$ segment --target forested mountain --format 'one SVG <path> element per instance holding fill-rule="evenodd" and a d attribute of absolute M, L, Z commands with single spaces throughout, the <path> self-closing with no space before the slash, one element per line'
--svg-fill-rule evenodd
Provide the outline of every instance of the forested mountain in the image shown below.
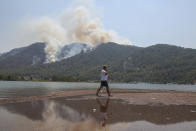
<path fill-rule="evenodd" d="M 143 48 L 134 46 L 122 45 L 111 43 L 102 44 L 98 46 L 90 51 L 80 53 L 76 55 L 60 61 L 52 63 L 44 64 L 39 64 L 24 66 L 21 68 L 10 68 L 8 61 L 6 66 L 2 67 L 0 66 L 0 74 L 7 75 L 13 75 L 23 77 L 31 76 L 31 78 L 39 80 L 49 80 L 72 81 L 96 81 L 100 79 L 100 71 L 103 64 L 107 65 L 109 72 L 111 81 L 122 82 L 139 82 L 162 83 L 196 83 L 196 49 L 189 49 L 163 44 L 154 45 L 149 47 Z M 3 62 L 0 59 L 0 65 Z"/>
<path fill-rule="evenodd" d="M 20 48 L 18 48 L 14 49 L 8 52 L 1 55 L 0 58 L 0 70 L 5 69 L 14 69 L 23 68 L 30 65 L 43 64 L 43 63 L 45 60 L 45 55 L 44 51 L 45 45 L 44 43 L 36 43 L 29 46 Z"/>
<path fill-rule="evenodd" d="M 17 48 L 10 51 L 1 55 L 0 56 L 0 70 L 5 69 L 15 69 L 24 68 L 28 66 L 36 65 L 40 65 L 46 63 L 46 55 L 45 50 L 46 44 L 44 43 L 38 42 L 40 43 L 35 43 L 29 46 L 20 48 Z M 83 52 L 90 51 L 92 47 L 85 45 L 87 44 L 77 43 L 73 43 L 68 45 L 63 46 L 61 50 L 57 53 L 57 59 L 60 60 L 73 56 L 83 51 Z"/>

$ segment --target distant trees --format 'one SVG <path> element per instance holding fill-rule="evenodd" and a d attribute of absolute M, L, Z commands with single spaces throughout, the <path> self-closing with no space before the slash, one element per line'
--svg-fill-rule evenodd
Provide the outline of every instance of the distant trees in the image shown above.
<path fill-rule="evenodd" d="M 52 81 L 64 81 L 69 82 L 78 81 L 80 80 L 75 78 L 71 76 L 62 75 L 64 76 L 53 75 L 51 78 Z"/>
<path fill-rule="evenodd" d="M 0 74 L 0 80 L 14 81 L 20 80 L 18 76 L 14 75 L 6 75 Z"/>
<path fill-rule="evenodd" d="M 29 76 L 24 76 L 10 75 L 6 75 L 0 74 L 0 80 L 11 81 L 63 81 L 68 82 L 79 81 L 83 81 L 83 79 L 77 78 L 71 77 L 73 76 L 68 76 L 64 75 L 62 76 L 54 75 L 51 77 L 41 77 L 37 78 L 39 77 Z"/>

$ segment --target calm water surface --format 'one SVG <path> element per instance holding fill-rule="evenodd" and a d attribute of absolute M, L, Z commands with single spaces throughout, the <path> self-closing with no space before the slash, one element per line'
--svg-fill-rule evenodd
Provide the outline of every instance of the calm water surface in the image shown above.
<path fill-rule="evenodd" d="M 41 101 L 36 101 L 19 103 L 5 104 L 0 104 L 0 130 L 3 131 L 40 131 L 38 130 L 45 131 L 196 131 L 196 106 L 186 105 L 161 105 L 157 106 L 141 105 L 133 105 L 126 103 L 121 100 L 108 99 L 106 98 L 88 99 L 88 100 L 80 98 L 57 98 Z"/>
<path fill-rule="evenodd" d="M 31 82 L 13 81 L 0 81 L 0 98 L 5 97 L 11 97 L 30 96 L 47 94 L 52 92 L 56 92 L 68 90 L 81 89 L 94 89 L 98 87 L 99 85 L 99 83 L 95 83 L 75 82 Z M 196 85 L 187 85 L 167 84 L 152 84 L 142 83 L 136 84 L 118 83 L 110 83 L 110 88 L 115 89 L 144 89 L 155 90 L 159 89 L 164 90 L 168 90 L 187 91 L 196 91 Z"/>

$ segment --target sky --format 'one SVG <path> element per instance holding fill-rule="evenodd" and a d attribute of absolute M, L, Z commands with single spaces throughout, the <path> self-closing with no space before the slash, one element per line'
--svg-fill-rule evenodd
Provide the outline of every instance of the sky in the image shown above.
<path fill-rule="evenodd" d="M 106 29 L 115 31 L 122 36 L 130 40 L 135 46 L 139 46 L 146 47 L 155 44 L 162 43 L 175 45 L 190 48 L 196 48 L 196 0 L 94 0 L 94 4 L 97 10 L 101 15 L 101 19 L 103 24 Z M 37 18 L 45 16 L 57 16 L 64 10 L 70 6 L 74 1 L 72 0 L 0 0 L 0 53 L 8 51 L 14 48 L 23 46 L 31 44 L 30 41 L 23 42 L 17 38 L 20 33 L 20 26 L 23 21 L 29 18 Z"/>

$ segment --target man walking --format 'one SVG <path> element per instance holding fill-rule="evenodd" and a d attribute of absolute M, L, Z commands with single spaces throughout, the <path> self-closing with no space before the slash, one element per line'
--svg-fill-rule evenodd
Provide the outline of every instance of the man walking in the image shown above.
<path fill-rule="evenodd" d="M 96 96 L 98 96 L 100 90 L 105 86 L 107 91 L 108 96 L 111 96 L 109 89 L 108 82 L 107 83 L 108 79 L 108 75 L 107 68 L 104 64 L 102 71 L 101 69 L 101 84 L 99 88 L 97 89 Z"/>

